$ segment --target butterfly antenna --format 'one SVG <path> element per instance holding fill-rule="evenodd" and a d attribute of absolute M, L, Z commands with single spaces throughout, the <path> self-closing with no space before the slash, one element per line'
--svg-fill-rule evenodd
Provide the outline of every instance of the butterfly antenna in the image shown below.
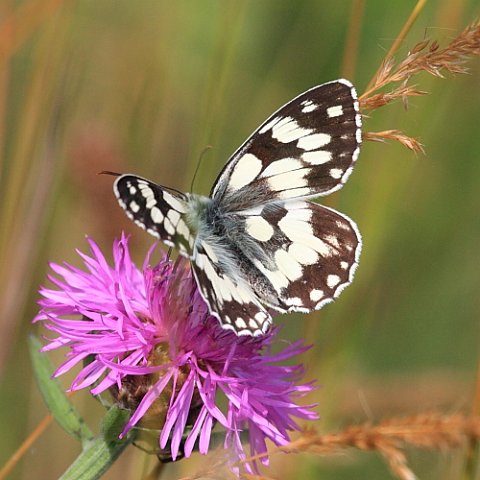
<path fill-rule="evenodd" d="M 123 174 L 119 173 L 110 171 L 100 171 L 102 172 L 98 172 L 97 175 L 107 175 L 116 176 L 120 176 Z"/>
<path fill-rule="evenodd" d="M 193 186 L 202 161 L 204 156 L 208 150 L 212 149 L 213 147 L 209 145 L 207 145 L 203 150 L 200 155 L 192 180 L 190 188 L 190 191 L 193 191 Z"/>

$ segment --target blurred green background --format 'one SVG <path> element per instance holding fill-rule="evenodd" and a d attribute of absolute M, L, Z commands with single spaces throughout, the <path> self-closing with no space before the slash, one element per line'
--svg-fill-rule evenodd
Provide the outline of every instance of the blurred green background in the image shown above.
<path fill-rule="evenodd" d="M 206 145 L 214 147 L 205 154 L 194 190 L 206 194 L 227 158 L 272 111 L 307 88 L 345 75 L 352 80 L 361 94 L 416 3 L 412 2 L 356 1 L 355 20 L 351 22 L 352 2 L 333 0 L 197 1 L 127 0 L 0 0 L 0 239 L 1 271 L 0 308 L 0 466 L 47 413 L 32 377 L 26 342 L 36 310 L 38 285 L 46 282 L 47 261 L 79 263 L 74 248 L 86 250 L 85 233 L 95 238 L 107 252 L 122 229 L 132 233 L 137 258 L 141 259 L 153 240 L 125 218 L 111 192 L 112 177 L 95 175 L 102 170 L 137 173 L 177 189 L 188 190 L 198 160 Z M 284 338 L 304 337 L 315 346 L 304 356 L 308 379 L 317 378 L 321 388 L 308 399 L 319 404 L 321 418 L 315 426 L 322 432 L 334 431 L 352 423 L 438 409 L 447 413 L 471 411 L 475 406 L 475 381 L 479 350 L 480 224 L 480 59 L 470 61 L 471 74 L 440 79 L 423 74 L 413 81 L 431 95 L 411 100 L 407 112 L 400 102 L 373 112 L 364 122 L 365 131 L 398 128 L 419 139 L 426 146 L 427 156 L 416 155 L 397 144 L 366 143 L 347 186 L 322 202 L 343 211 L 357 222 L 366 243 L 355 281 L 337 301 L 316 314 L 281 317 Z M 273 478 L 393 479 L 378 454 L 351 451 L 344 455 L 325 457 L 283 455 L 274 458 L 267 474 Z M 400 59 L 417 42 L 429 37 L 445 44 L 480 14 L 478 0 L 433 0 L 428 3 L 398 53 Z M 57 478 L 79 453 L 79 445 L 53 423 L 15 469 L 10 479 Z M 408 452 L 412 466 L 421 479 L 460 479 L 465 452 L 459 450 L 446 453 Z M 143 454 L 131 447 L 104 478 L 138 479 L 149 467 Z M 168 466 L 166 479 L 192 475 L 222 455 L 214 452 L 209 459 L 198 455 Z M 73 399 L 94 427 L 103 411 L 85 391 Z M 359 43 L 346 55 L 346 38 L 359 28 Z"/>

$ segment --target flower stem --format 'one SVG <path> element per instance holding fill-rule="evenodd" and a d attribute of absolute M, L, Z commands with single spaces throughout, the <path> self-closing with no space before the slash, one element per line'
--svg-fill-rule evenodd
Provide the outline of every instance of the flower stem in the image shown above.
<path fill-rule="evenodd" d="M 97 480 L 111 467 L 116 460 L 130 444 L 134 441 L 137 431 L 133 428 L 124 438 L 120 439 L 119 435 L 129 418 L 130 412 L 113 406 L 107 412 L 102 421 L 101 429 L 101 433 L 92 440 L 86 442 L 81 453 L 60 478 L 60 480 Z"/>

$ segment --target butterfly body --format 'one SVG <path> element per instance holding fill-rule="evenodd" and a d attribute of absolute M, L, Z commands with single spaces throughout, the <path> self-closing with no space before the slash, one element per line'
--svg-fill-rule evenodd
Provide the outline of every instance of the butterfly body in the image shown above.
<path fill-rule="evenodd" d="M 224 167 L 213 187 L 209 197 L 173 191 L 135 175 L 122 175 L 116 180 L 114 189 L 120 204 L 134 222 L 190 259 L 199 288 L 213 315 L 217 317 L 223 326 L 239 335 L 259 335 L 266 332 L 270 326 L 272 309 L 281 313 L 293 311 L 307 312 L 318 309 L 335 298 L 351 281 L 358 262 L 361 246 L 361 238 L 355 223 L 340 213 L 312 202 L 309 198 L 328 194 L 340 188 L 346 181 L 358 156 L 361 139 L 360 118 L 355 91 L 349 81 L 339 80 L 312 88 L 285 105 L 264 122 L 234 154 Z"/>

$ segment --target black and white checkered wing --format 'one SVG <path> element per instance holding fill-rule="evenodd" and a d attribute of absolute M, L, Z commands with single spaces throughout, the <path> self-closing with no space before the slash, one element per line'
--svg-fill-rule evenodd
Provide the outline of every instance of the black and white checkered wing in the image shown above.
<path fill-rule="evenodd" d="M 240 264 L 234 266 L 231 262 L 232 249 L 210 245 L 204 241 L 200 241 L 196 246 L 194 256 L 192 260 L 192 267 L 199 289 L 209 308 L 211 314 L 217 318 L 225 329 L 233 330 L 237 335 L 260 335 L 266 333 L 272 322 L 271 316 L 262 304 L 260 299 L 243 273 L 239 270 Z"/>
<path fill-rule="evenodd" d="M 308 201 L 294 200 L 271 206 L 265 206 L 252 212 L 244 212 L 237 217 L 243 226 L 245 236 L 240 240 L 242 245 L 256 245 L 243 253 L 250 259 L 259 276 L 264 277 L 271 288 L 257 291 L 265 303 L 282 312 L 291 311 L 307 312 L 318 309 L 338 296 L 351 281 L 358 264 L 361 248 L 361 238 L 357 227 L 354 222 L 347 217 L 334 210 Z"/>
<path fill-rule="evenodd" d="M 200 290 L 210 307 L 211 313 L 217 317 L 225 328 L 231 329 L 239 335 L 256 335 L 265 333 L 271 322 L 270 308 L 282 313 L 293 311 L 309 312 L 318 309 L 338 296 L 351 281 L 358 264 L 361 247 L 360 235 L 354 222 L 347 217 L 329 208 L 308 201 L 289 200 L 230 215 L 226 221 L 228 227 L 223 244 L 215 244 L 202 240 L 197 243 L 192 264 Z"/>
<path fill-rule="evenodd" d="M 346 182 L 358 157 L 361 140 L 361 120 L 356 92 L 351 83 L 345 80 L 337 80 L 313 88 L 302 94 L 282 107 L 262 124 L 240 148 L 236 151 L 219 176 L 212 191 L 212 198 L 220 200 L 223 205 L 231 211 L 237 211 L 278 200 L 325 195 L 339 189 Z"/>
<path fill-rule="evenodd" d="M 168 245 L 178 248 L 181 254 L 185 256 L 191 256 L 193 247 L 194 239 L 185 220 L 185 215 L 187 211 L 186 197 L 178 192 L 167 190 L 153 182 L 134 175 L 126 174 L 117 178 L 114 184 L 114 192 L 121 206 L 125 211 L 128 217 L 143 229 Z"/>

